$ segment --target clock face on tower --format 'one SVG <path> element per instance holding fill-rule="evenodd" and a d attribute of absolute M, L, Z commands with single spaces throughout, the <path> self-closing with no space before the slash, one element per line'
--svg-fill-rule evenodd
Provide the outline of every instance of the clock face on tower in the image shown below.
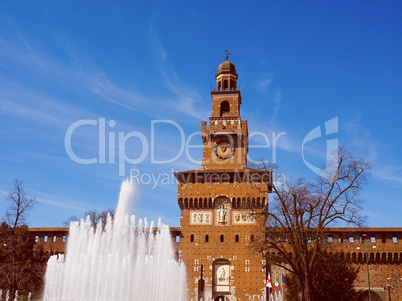
<path fill-rule="evenodd" d="M 219 141 L 215 143 L 214 148 L 214 153 L 217 158 L 225 160 L 230 158 L 233 157 L 235 151 L 234 147 L 231 146 L 229 142 L 225 141 Z"/>

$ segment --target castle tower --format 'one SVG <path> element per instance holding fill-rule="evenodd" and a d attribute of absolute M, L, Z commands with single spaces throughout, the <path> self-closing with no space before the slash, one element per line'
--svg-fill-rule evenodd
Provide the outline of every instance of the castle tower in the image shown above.
<path fill-rule="evenodd" d="M 265 263 L 262 257 L 251 247 L 256 236 L 264 234 L 264 219 L 261 214 L 267 210 L 268 200 L 268 188 L 266 183 L 271 179 L 271 174 L 267 171 L 247 168 L 248 137 L 247 121 L 243 121 L 240 116 L 241 94 L 237 87 L 238 76 L 234 64 L 226 60 L 218 68 L 216 75 L 216 90 L 212 91 L 212 110 L 208 129 L 207 122 L 202 122 L 203 157 L 201 169 L 174 173 L 178 181 L 178 204 L 181 210 L 181 220 L 180 259 L 186 264 L 189 299 L 196 300 L 211 298 L 215 300 L 248 300 L 248 296 L 260 295 L 264 292 L 266 275 L 263 267 Z"/>
<path fill-rule="evenodd" d="M 247 165 L 247 146 L 248 134 L 247 121 L 242 121 L 240 116 L 241 94 L 237 87 L 237 82 L 238 76 L 236 72 L 234 64 L 226 60 L 226 61 L 220 64 L 216 76 L 216 91 L 211 91 L 212 101 L 212 110 L 209 130 L 206 122 L 202 123 L 203 154 L 202 169 L 245 169 Z"/>

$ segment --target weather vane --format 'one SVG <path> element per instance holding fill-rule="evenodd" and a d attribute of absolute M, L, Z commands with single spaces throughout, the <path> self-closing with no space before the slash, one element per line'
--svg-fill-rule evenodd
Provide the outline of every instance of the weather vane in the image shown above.
<path fill-rule="evenodd" d="M 225 57 L 226 61 L 228 61 L 230 53 L 229 54 L 228 45 L 228 41 L 226 41 L 226 50 L 225 48 L 226 56 Z"/>
<path fill-rule="evenodd" d="M 227 62 L 228 61 L 230 53 L 228 51 L 230 50 L 226 49 L 225 50 L 226 54 L 225 58 Z"/>

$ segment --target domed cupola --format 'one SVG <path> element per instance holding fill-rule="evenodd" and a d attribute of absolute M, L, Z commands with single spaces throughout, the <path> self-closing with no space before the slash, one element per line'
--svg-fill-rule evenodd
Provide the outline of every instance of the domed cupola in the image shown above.
<path fill-rule="evenodd" d="M 232 74 L 236 76 L 237 76 L 235 65 L 227 60 L 225 61 L 219 65 L 217 73 L 217 76 L 221 74 Z"/>
<path fill-rule="evenodd" d="M 215 77 L 216 77 L 216 91 L 232 91 L 237 90 L 237 84 L 238 74 L 236 73 L 236 69 L 234 64 L 233 63 L 228 61 L 229 56 L 228 49 L 226 49 L 226 61 L 223 62 L 219 65 L 218 70 Z"/>

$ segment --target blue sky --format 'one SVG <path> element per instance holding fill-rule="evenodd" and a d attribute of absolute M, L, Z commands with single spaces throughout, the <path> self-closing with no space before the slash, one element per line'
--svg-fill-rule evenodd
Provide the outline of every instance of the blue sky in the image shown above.
<path fill-rule="evenodd" d="M 170 163 L 155 164 L 150 157 L 153 149 L 155 161 L 173 159 L 180 151 L 181 132 L 193 144 L 201 145 L 201 137 L 195 133 L 201 130 L 201 121 L 208 120 L 211 108 L 210 87 L 215 85 L 215 72 L 225 56 L 226 40 L 239 75 L 239 82 L 243 99 L 242 118 L 248 120 L 250 133 L 260 132 L 270 138 L 281 133 L 276 149 L 276 161 L 286 177 L 292 180 L 301 176 L 311 179 L 316 176 L 303 162 L 301 150 L 303 138 L 318 125 L 323 129 L 326 122 L 338 116 L 339 131 L 330 137 L 370 162 L 373 167 L 371 179 L 362 196 L 368 226 L 401 226 L 402 162 L 401 120 L 402 82 L 402 4 L 398 1 L 274 1 L 205 1 L 120 1 L 116 3 L 101 1 L 30 1 L 23 2 L 1 1 L 0 6 L 0 196 L 2 200 L 12 188 L 14 178 L 23 179 L 27 194 L 36 196 L 39 204 L 30 214 L 30 226 L 60 226 L 71 215 L 82 216 L 85 210 L 113 208 L 116 204 L 122 180 L 130 175 L 128 170 L 135 169 L 137 175 L 160 176 L 158 186 L 152 181 L 137 185 L 134 211 L 137 216 L 155 220 L 160 218 L 171 226 L 179 225 L 180 212 L 176 202 L 177 187 L 170 173 L 176 171 L 198 168 L 201 157 L 200 149 L 190 149 L 191 160 L 183 153 Z M 99 151 L 99 125 L 105 120 L 105 163 L 81 164 L 71 159 L 66 151 L 65 136 L 71 126 L 83 120 L 97 123 L 79 126 L 72 134 L 71 147 L 77 157 L 101 159 Z M 305 159 L 319 166 L 325 165 L 326 136 L 304 145 Z M 139 162 L 124 165 L 124 176 L 119 175 L 119 140 L 119 131 L 126 139 L 130 133 L 135 136 L 124 142 L 126 155 Z M 252 148 L 249 157 L 274 159 L 273 148 Z M 154 146 L 150 148 L 152 122 L 160 120 L 174 121 L 154 123 Z M 262 137 L 257 135 L 250 140 L 251 145 L 263 145 Z M 0 214 L 4 213 L 7 203 L 0 201 Z M 114 148 L 110 139 L 113 135 L 117 140 Z M 151 179 L 143 176 L 142 183 Z"/>

